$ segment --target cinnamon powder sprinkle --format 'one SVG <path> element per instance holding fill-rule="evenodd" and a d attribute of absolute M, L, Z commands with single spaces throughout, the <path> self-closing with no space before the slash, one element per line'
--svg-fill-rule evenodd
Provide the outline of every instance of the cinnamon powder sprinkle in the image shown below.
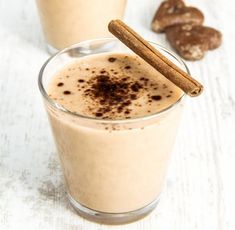
<path fill-rule="evenodd" d="M 151 99 L 154 100 L 158 101 L 162 99 L 162 96 L 158 95 L 151 96 Z"/>
<path fill-rule="evenodd" d="M 116 60 L 116 58 L 112 57 L 111 57 L 107 60 L 110 62 L 115 62 Z"/>
<path fill-rule="evenodd" d="M 56 85 L 59 87 L 63 86 L 65 84 L 61 82 L 60 82 Z"/>
<path fill-rule="evenodd" d="M 62 93 L 66 95 L 72 94 L 70 93 L 72 92 L 67 90 Z"/>
<path fill-rule="evenodd" d="M 112 112 L 119 113 L 123 112 L 124 109 L 128 114 L 132 111 L 126 108 L 132 104 L 132 101 L 138 99 L 138 93 L 143 87 L 142 83 L 137 80 L 133 82 L 133 80 L 131 81 L 126 77 L 121 78 L 108 75 L 110 74 L 100 74 L 91 79 L 87 83 L 87 88 L 84 93 L 91 98 L 94 103 L 97 103 L 97 110 L 92 113 L 97 117 L 108 117 L 108 114 L 112 114 Z"/>

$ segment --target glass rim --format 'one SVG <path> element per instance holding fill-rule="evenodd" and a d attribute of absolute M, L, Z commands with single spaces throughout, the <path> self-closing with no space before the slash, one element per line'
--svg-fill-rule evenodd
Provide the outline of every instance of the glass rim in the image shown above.
<path fill-rule="evenodd" d="M 132 123 L 147 120 L 149 120 L 159 116 L 168 111 L 172 109 L 182 101 L 186 94 L 186 93 L 182 91 L 183 92 L 181 97 L 176 101 L 165 108 L 155 113 L 134 118 L 122 119 L 114 119 L 116 120 L 98 118 L 84 115 L 72 112 L 68 110 L 63 106 L 52 99 L 51 99 L 46 91 L 45 87 L 43 85 L 43 81 L 44 71 L 49 63 L 55 59 L 60 55 L 64 53 L 69 50 L 71 50 L 80 46 L 88 44 L 92 42 L 111 41 L 117 41 L 122 42 L 115 38 L 96 38 L 98 39 L 93 39 L 84 41 L 74 44 L 59 51 L 47 59 L 46 61 L 41 68 L 39 72 L 38 79 L 38 85 L 40 92 L 45 100 L 55 109 L 67 114 L 81 119 L 88 120 L 105 124 L 113 124 L 128 123 Z M 152 42 L 148 41 L 148 42 L 174 58 L 184 67 L 186 72 L 190 75 L 190 72 L 185 62 L 178 55 L 173 52 L 170 51 L 164 47 L 159 44 Z"/>

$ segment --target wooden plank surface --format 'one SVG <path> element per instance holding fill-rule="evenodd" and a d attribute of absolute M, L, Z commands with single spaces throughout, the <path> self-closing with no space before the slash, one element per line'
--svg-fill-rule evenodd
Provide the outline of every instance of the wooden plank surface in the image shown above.
<path fill-rule="evenodd" d="M 112 227 L 89 222 L 79 217 L 70 206 L 65 196 L 65 191 L 61 176 L 61 172 L 40 94 L 37 87 L 37 76 L 41 66 L 48 56 L 45 49 L 34 1 L 30 0 L 0 0 L 0 149 L 0 230 L 22 229 L 79 230 L 106 230 L 110 229 L 121 230 L 151 230 L 155 229 L 168 230 L 231 230 L 235 229 L 235 201 L 234 196 L 235 192 L 234 177 L 235 169 L 235 93 L 234 89 L 235 83 L 234 59 L 235 43 L 235 27 L 231 25 L 235 20 L 235 5 L 233 1 L 213 0 L 188 0 L 188 2 L 202 9 L 206 17 L 206 24 L 218 28 L 223 32 L 224 38 L 222 47 L 215 51 L 209 52 L 203 60 L 198 62 L 187 62 L 192 74 L 202 81 L 205 86 L 205 92 L 201 97 L 187 100 L 185 111 L 171 162 L 165 189 L 162 195 L 160 204 L 154 212 L 146 218 L 133 224 Z M 161 44 L 170 49 L 164 35 L 158 35 L 150 31 L 149 26 L 154 12 L 161 1 L 149 0 L 129 0 L 126 12 L 126 22 L 133 27 L 147 39 Z"/>

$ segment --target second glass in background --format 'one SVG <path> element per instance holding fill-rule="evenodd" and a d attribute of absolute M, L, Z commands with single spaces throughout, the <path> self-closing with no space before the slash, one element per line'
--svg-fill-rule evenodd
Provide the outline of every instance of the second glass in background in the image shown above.
<path fill-rule="evenodd" d="M 126 2 L 126 0 L 84 0 L 36 0 L 37 4 L 42 26 L 43 27 L 44 35 L 48 44 L 48 50 L 52 53 L 58 50 L 62 49 L 80 41 L 102 37 L 110 37 L 111 35 L 108 31 L 107 26 L 110 20 L 119 18 L 120 20 L 124 13 Z"/>

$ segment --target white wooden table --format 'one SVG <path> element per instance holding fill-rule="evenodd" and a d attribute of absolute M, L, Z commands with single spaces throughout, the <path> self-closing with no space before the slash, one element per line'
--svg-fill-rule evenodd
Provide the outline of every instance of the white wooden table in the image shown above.
<path fill-rule="evenodd" d="M 34 0 L 0 0 L 0 230 L 22 229 L 59 230 L 106 230 L 110 229 L 121 230 L 170 230 L 235 230 L 235 201 L 234 197 L 235 191 L 234 179 L 235 169 L 235 70 L 234 72 L 235 34 L 234 18 L 235 6 L 234 1 L 225 0 L 187 0 L 193 5 L 197 5 L 205 13 L 207 25 L 214 26 L 223 32 L 224 38 L 222 47 L 215 51 L 208 53 L 204 59 L 198 62 L 188 63 L 193 75 L 198 77 L 205 85 L 205 93 L 198 98 L 188 100 L 184 116 L 173 154 L 165 189 L 158 207 L 150 216 L 138 222 L 127 225 L 112 227 L 89 222 L 78 216 L 70 206 L 65 196 L 64 185 L 61 178 L 61 172 L 50 131 L 47 119 L 37 85 L 37 76 L 41 66 L 48 56 L 44 48 L 44 44 L 38 19 Z M 126 21 L 149 40 L 157 42 L 169 48 L 164 35 L 158 35 L 150 31 L 149 26 L 156 7 L 160 4 L 160 0 L 129 0 L 126 13 Z"/>

